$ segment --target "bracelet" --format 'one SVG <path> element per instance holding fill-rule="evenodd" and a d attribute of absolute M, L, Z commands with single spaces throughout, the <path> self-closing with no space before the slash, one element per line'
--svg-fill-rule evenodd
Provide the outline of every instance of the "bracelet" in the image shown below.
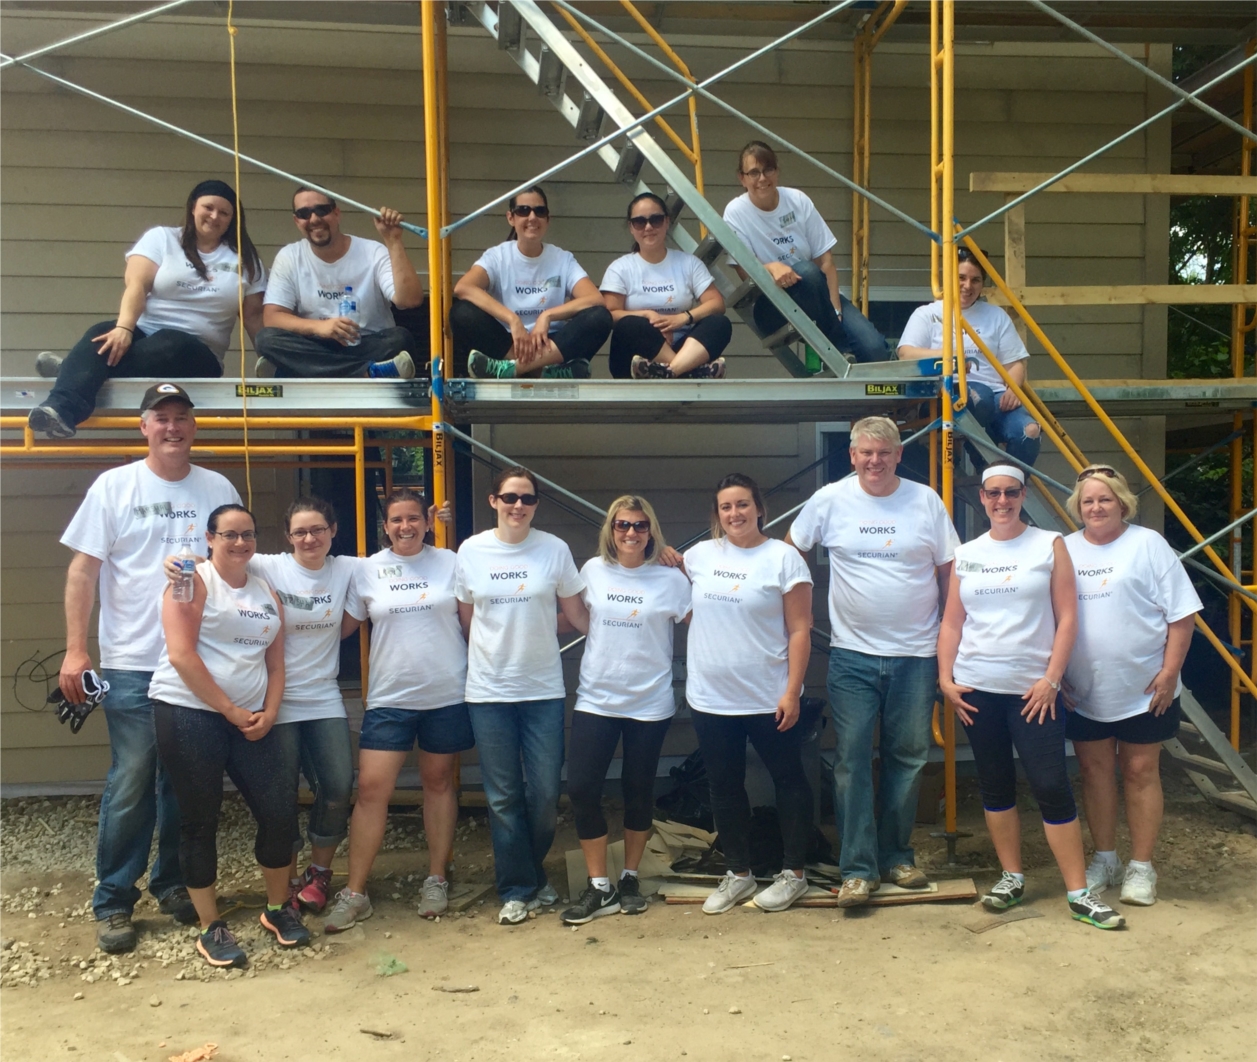
<path fill-rule="evenodd" d="M 695 322 L 691 310 L 686 310 L 685 312 L 690 326 L 693 326 Z"/>
<path fill-rule="evenodd" d="M 1055 692 L 1060 692 L 1061 688 L 1061 684 L 1058 682 L 1054 682 L 1050 679 L 1044 676 L 1045 682 L 1046 680 Z"/>
<path fill-rule="evenodd" d="M 125 326 L 119 325 L 121 324 L 116 324 L 115 327 L 128 331 L 129 334 L 134 335 L 134 330 Z"/>

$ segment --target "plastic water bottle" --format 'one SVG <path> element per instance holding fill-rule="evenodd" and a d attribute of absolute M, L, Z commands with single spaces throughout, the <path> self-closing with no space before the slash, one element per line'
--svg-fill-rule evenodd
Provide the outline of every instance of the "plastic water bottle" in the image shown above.
<path fill-rule="evenodd" d="M 172 591 L 172 599 L 177 602 L 184 603 L 191 603 L 194 599 L 194 580 L 196 565 L 196 557 L 189 546 L 185 545 L 175 558 L 181 574 Z"/>
<path fill-rule="evenodd" d="M 344 293 L 338 305 L 338 316 L 352 320 L 355 324 L 359 324 L 357 313 L 356 301 L 353 297 L 353 287 L 347 284 L 344 289 Z M 356 346 L 361 341 L 356 337 L 345 345 L 350 346 Z"/>

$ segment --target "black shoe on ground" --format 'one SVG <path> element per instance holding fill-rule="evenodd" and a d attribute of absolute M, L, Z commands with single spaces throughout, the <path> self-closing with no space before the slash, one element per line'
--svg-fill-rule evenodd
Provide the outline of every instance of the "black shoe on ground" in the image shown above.
<path fill-rule="evenodd" d="M 311 934 L 301 921 L 299 913 L 290 906 L 286 904 L 277 910 L 264 909 L 259 918 L 261 925 L 274 934 L 279 945 L 288 948 L 306 947 L 310 944 Z"/>
<path fill-rule="evenodd" d="M 244 967 L 248 965 L 248 957 L 229 930 L 225 921 L 215 920 L 198 938 L 196 946 L 197 950 L 211 966 L 220 968 L 231 967 Z"/>
<path fill-rule="evenodd" d="M 604 892 L 590 882 L 577 903 L 562 914 L 561 919 L 564 924 L 571 925 L 585 924 L 597 918 L 621 912 L 620 892 L 614 887 Z"/>
<path fill-rule="evenodd" d="M 639 914 L 645 911 L 648 905 L 647 899 L 641 895 L 638 876 L 626 875 L 620 878 L 618 886 L 620 901 L 621 912 L 626 915 L 632 915 Z"/>
<path fill-rule="evenodd" d="M 130 952 L 136 947 L 137 933 L 132 921 L 131 913 L 119 912 L 98 921 L 97 946 L 103 951 L 110 954 L 118 954 Z"/>
<path fill-rule="evenodd" d="M 181 886 L 173 890 L 159 901 L 159 908 L 162 913 L 171 917 L 181 925 L 192 925 L 198 923 L 198 916 L 186 888 Z"/>

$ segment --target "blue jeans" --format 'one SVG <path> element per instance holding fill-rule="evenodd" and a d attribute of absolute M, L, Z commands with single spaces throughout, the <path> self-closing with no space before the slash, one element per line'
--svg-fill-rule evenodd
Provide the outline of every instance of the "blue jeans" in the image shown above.
<path fill-rule="evenodd" d="M 554 840 L 564 752 L 564 703 L 562 699 L 519 702 L 469 703 L 469 708 L 489 811 L 497 890 L 502 902 L 530 900 L 548 882 L 542 864 Z"/>
<path fill-rule="evenodd" d="M 843 313 L 840 319 L 832 304 L 826 276 L 813 261 L 804 261 L 791 265 L 801 280 L 783 291 L 818 325 L 821 332 L 841 353 L 853 355 L 858 362 L 888 361 L 890 354 L 886 339 L 846 297 L 839 295 Z M 785 318 L 769 299 L 761 294 L 753 306 L 753 316 L 757 327 L 764 336 L 774 333 L 786 324 Z"/>
<path fill-rule="evenodd" d="M 870 880 L 899 864 L 915 865 L 910 839 L 915 818 L 921 771 L 927 760 L 930 738 L 930 721 L 937 685 L 937 657 L 879 657 L 833 646 L 831 653 L 827 684 L 836 735 L 834 770 L 835 818 L 841 833 L 840 867 L 843 879 L 852 877 Z M 874 728 L 879 723 L 880 782 L 875 809 L 872 770 Z"/>
<path fill-rule="evenodd" d="M 179 863 L 180 815 L 171 780 L 159 762 L 152 703 L 147 695 L 153 672 L 101 669 L 100 675 L 111 685 L 103 705 L 111 746 L 111 763 L 100 805 L 96 873 L 98 881 L 92 900 L 94 916 L 99 921 L 117 913 L 131 913 L 142 894 L 135 884 L 147 871 L 155 825 L 158 830 L 158 851 L 149 876 L 149 891 L 160 900 L 184 884 Z"/>
<path fill-rule="evenodd" d="M 293 800 L 297 799 L 298 768 L 309 784 L 314 795 L 307 831 L 307 838 L 313 847 L 330 847 L 338 845 L 346 836 L 354 774 L 348 722 L 345 716 L 288 723 L 274 726 L 273 731 L 284 752 L 286 769 L 294 784 Z M 300 846 L 299 835 L 294 842 Z"/>
<path fill-rule="evenodd" d="M 1001 411 L 998 397 L 991 388 L 981 383 L 970 382 L 968 408 L 978 422 L 987 432 L 995 444 L 1004 443 L 1007 453 L 1027 464 L 1034 465 L 1040 452 L 1041 440 L 1038 434 L 1031 436 L 1026 433 L 1027 427 L 1038 424 L 1022 405 L 1008 411 Z"/>

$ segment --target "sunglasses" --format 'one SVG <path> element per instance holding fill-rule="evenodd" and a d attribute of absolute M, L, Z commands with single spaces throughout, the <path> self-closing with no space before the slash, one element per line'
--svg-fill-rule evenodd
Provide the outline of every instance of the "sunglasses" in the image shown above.
<path fill-rule="evenodd" d="M 495 496 L 498 500 L 512 506 L 518 502 L 530 507 L 538 504 L 539 496 L 534 493 L 528 493 L 520 494 L 512 492 L 506 492 Z"/>
<path fill-rule="evenodd" d="M 635 521 L 620 520 L 618 519 L 613 521 L 613 526 L 615 530 L 622 532 L 634 531 L 640 534 L 649 532 L 651 523 L 647 520 Z"/>
<path fill-rule="evenodd" d="M 1024 487 L 1015 487 L 1017 488 L 997 489 L 990 489 L 982 488 L 982 492 L 989 500 L 997 500 L 1002 497 L 1012 500 L 1016 500 L 1022 496 L 1024 492 Z"/>
<path fill-rule="evenodd" d="M 303 539 L 307 537 L 316 538 L 321 536 L 330 530 L 329 525 L 320 525 L 315 527 L 309 528 L 296 529 L 289 532 L 290 539 Z"/>
<path fill-rule="evenodd" d="M 1080 483 L 1086 479 L 1098 474 L 1116 477 L 1118 473 L 1116 470 L 1108 466 L 1096 466 L 1094 467 L 1085 469 L 1077 476 L 1077 482 Z"/>
<path fill-rule="evenodd" d="M 295 217 L 301 220 L 308 220 L 313 216 L 320 218 L 325 218 L 337 208 L 333 205 L 324 203 L 315 206 L 298 208 L 294 209 L 293 213 Z"/>
<path fill-rule="evenodd" d="M 211 536 L 219 538 L 229 544 L 234 544 L 238 541 L 252 542 L 256 540 L 257 536 L 256 531 L 250 531 L 240 532 L 231 531 L 219 532 L 208 532 Z"/>
<path fill-rule="evenodd" d="M 756 181 L 762 177 L 770 177 L 776 174 L 778 171 L 776 167 L 769 167 L 762 169 L 758 168 L 746 171 L 740 171 L 740 175 Z"/>
<path fill-rule="evenodd" d="M 514 216 L 526 218 L 534 213 L 538 219 L 545 219 L 549 217 L 549 210 L 548 206 L 533 206 L 521 204 L 511 208 L 509 212 Z"/>
<path fill-rule="evenodd" d="M 644 230 L 647 226 L 658 228 L 664 224 L 667 216 L 663 213 L 657 213 L 647 216 L 634 216 L 629 219 L 630 224 L 633 229 L 639 231 Z"/>

